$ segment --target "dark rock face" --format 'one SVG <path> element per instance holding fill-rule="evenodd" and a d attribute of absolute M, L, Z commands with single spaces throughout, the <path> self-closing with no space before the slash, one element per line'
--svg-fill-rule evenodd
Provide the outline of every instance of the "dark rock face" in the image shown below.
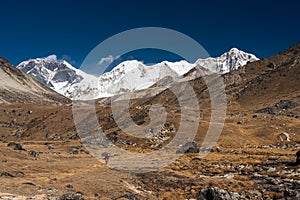
<path fill-rule="evenodd" d="M 186 144 L 176 151 L 177 154 L 190 153 L 199 153 L 200 151 L 200 149 L 198 145 L 195 141 L 191 141 L 193 142 L 187 142 Z"/>

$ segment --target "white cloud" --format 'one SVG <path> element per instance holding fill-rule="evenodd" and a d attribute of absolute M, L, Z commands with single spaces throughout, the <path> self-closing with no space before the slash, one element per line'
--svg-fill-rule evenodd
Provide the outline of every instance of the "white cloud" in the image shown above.
<path fill-rule="evenodd" d="M 103 65 L 108 66 L 115 60 L 119 58 L 120 58 L 120 56 L 112 57 L 114 56 L 110 55 L 109 56 L 101 58 L 98 63 L 98 65 Z"/>

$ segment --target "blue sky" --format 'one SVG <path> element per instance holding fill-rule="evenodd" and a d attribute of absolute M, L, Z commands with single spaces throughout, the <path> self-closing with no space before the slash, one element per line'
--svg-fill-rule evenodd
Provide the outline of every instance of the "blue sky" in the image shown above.
<path fill-rule="evenodd" d="M 22 61 L 30 58 L 43 57 L 54 53 L 60 58 L 66 59 L 76 66 L 79 66 L 88 53 L 101 42 L 111 36 L 125 30 L 141 27 L 161 27 L 173 29 L 181 32 L 191 37 L 201 44 L 211 56 L 217 56 L 234 47 L 253 53 L 262 58 L 273 55 L 295 44 L 300 41 L 299 3 L 287 0 L 283 2 L 269 1 L 199 1 L 195 0 L 173 1 L 152 0 L 148 1 L 123 1 L 119 0 L 101 1 L 92 0 L 86 1 L 31 0 L 23 1 L 1 1 L 0 19 L 1 23 L 0 36 L 0 56 L 6 57 L 15 65 Z M 162 60 L 176 60 L 178 57 L 168 54 L 152 54 L 140 52 L 131 57 L 150 62 L 158 62 Z"/>

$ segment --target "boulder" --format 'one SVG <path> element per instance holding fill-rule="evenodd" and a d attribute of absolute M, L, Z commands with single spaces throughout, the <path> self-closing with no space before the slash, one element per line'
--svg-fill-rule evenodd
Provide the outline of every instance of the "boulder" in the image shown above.
<path fill-rule="evenodd" d="M 197 200 L 227 200 L 240 199 L 245 199 L 245 198 L 237 193 L 233 192 L 230 192 L 222 189 L 216 188 L 209 188 L 205 189 L 202 189 L 197 192 L 196 197 Z"/>
<path fill-rule="evenodd" d="M 9 147 L 13 147 L 15 151 L 16 150 L 20 150 L 25 151 L 25 149 L 21 146 L 23 145 L 14 142 L 10 142 L 10 144 L 9 142 L 7 146 Z"/>
<path fill-rule="evenodd" d="M 61 196 L 56 199 L 58 200 L 82 200 L 84 199 L 84 195 L 83 197 L 82 193 L 78 192 L 74 193 L 70 193 L 64 194 Z"/>
<path fill-rule="evenodd" d="M 193 153 L 199 153 L 200 151 L 200 149 L 197 142 L 193 141 L 190 142 L 188 142 L 175 152 L 177 153 L 175 154 Z"/>
<path fill-rule="evenodd" d="M 139 200 L 138 196 L 134 194 L 126 194 L 121 196 L 115 199 L 117 200 L 118 199 L 122 199 L 135 200 Z"/>

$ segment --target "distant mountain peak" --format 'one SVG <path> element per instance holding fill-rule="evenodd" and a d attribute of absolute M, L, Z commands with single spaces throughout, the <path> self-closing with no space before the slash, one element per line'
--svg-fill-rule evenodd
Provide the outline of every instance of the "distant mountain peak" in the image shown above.
<path fill-rule="evenodd" d="M 232 48 L 228 51 L 229 53 L 234 52 L 234 53 L 242 51 L 238 49 L 239 48 L 234 47 Z"/>
<path fill-rule="evenodd" d="M 115 95 L 125 92 L 144 89 L 150 87 L 165 77 L 182 77 L 196 66 L 200 66 L 205 71 L 205 75 L 212 73 L 216 73 L 223 74 L 235 70 L 249 62 L 259 60 L 255 55 L 247 53 L 236 48 L 232 48 L 227 52 L 216 58 L 199 59 L 194 63 L 190 63 L 185 60 L 174 62 L 165 61 L 151 65 L 145 65 L 142 61 L 134 60 L 127 60 L 119 64 L 110 71 L 103 74 L 98 77 L 87 74 L 80 70 L 75 68 L 66 61 L 58 59 L 56 55 L 52 55 L 42 58 L 32 59 L 23 62 L 18 65 L 18 68 L 31 75 L 51 88 L 59 93 L 64 95 L 72 99 L 85 99 L 85 95 L 93 98 L 97 98 Z"/>
<path fill-rule="evenodd" d="M 246 65 L 249 62 L 253 62 L 259 60 L 255 55 L 248 53 L 245 52 L 236 48 L 232 48 L 227 52 L 226 52 L 220 56 L 215 58 L 209 57 L 211 58 L 203 59 L 197 59 L 196 64 L 208 69 L 214 73 L 223 74 L 227 73 L 231 71 L 236 70 L 242 66 Z"/>

